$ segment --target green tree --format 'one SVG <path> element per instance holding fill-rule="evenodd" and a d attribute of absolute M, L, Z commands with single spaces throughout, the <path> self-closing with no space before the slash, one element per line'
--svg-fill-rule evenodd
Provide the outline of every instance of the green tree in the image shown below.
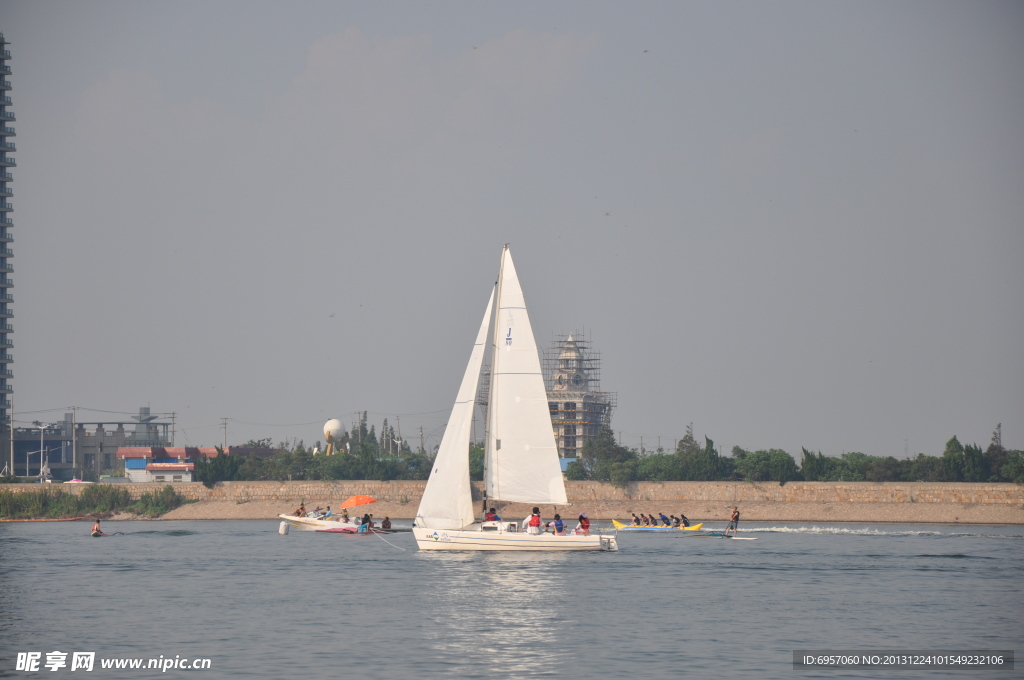
<path fill-rule="evenodd" d="M 798 472 L 795 460 L 786 451 L 779 449 L 769 449 L 749 453 L 736 462 L 736 472 L 748 481 L 778 481 L 784 483 L 798 478 Z"/>
<path fill-rule="evenodd" d="M 963 480 L 969 482 L 983 482 L 989 479 L 989 472 L 988 461 L 982 449 L 976 444 L 963 446 Z"/>
<path fill-rule="evenodd" d="M 945 467 L 942 459 L 934 456 L 928 456 L 920 452 L 917 457 L 909 461 L 909 473 L 904 473 L 904 478 L 908 481 L 913 481 L 934 482 L 945 481 L 946 477 Z"/>
<path fill-rule="evenodd" d="M 586 478 L 601 481 L 607 481 L 618 486 L 623 486 L 637 479 L 638 456 L 636 451 L 616 444 L 612 430 L 604 425 L 595 437 L 584 444 L 579 461 L 586 472 Z"/>
<path fill-rule="evenodd" d="M 805 481 L 830 481 L 834 459 L 824 456 L 820 451 L 813 453 L 802 447 L 802 460 L 800 468 L 801 473 Z"/>
<path fill-rule="evenodd" d="M 212 488 L 217 482 L 235 480 L 242 463 L 241 457 L 226 454 L 221 447 L 216 447 L 217 455 L 212 458 L 201 458 L 196 460 L 194 464 L 194 479 L 203 483 L 205 487 Z"/>
<path fill-rule="evenodd" d="M 732 461 L 721 457 L 715 449 L 713 440 L 705 436 L 705 446 L 694 451 L 688 445 L 687 450 L 680 450 L 677 446 L 677 456 L 679 460 L 680 475 L 678 479 L 689 481 L 711 481 L 728 479 L 733 473 Z"/>
<path fill-rule="evenodd" d="M 697 454 L 701 452 L 702 448 L 695 439 L 693 432 L 693 425 L 691 422 L 686 428 L 685 434 L 677 443 L 675 452 L 678 454 Z"/>
<path fill-rule="evenodd" d="M 485 452 L 484 447 L 476 444 L 471 444 L 469 452 L 470 478 L 473 481 L 482 481 L 484 470 L 484 456 Z"/>
<path fill-rule="evenodd" d="M 1001 469 L 1001 476 L 1004 481 L 1020 484 L 1024 484 L 1024 451 L 1016 450 L 1006 450 L 1006 460 Z"/>
<path fill-rule="evenodd" d="M 882 458 L 878 457 L 873 457 L 865 472 L 865 478 L 867 481 L 880 482 L 889 482 L 900 481 L 902 478 L 903 470 L 899 460 L 891 456 Z"/>
<path fill-rule="evenodd" d="M 640 457 L 637 461 L 636 474 L 637 480 L 652 481 L 676 481 L 684 478 L 681 473 L 679 456 L 673 454 L 656 453 Z"/>
<path fill-rule="evenodd" d="M 985 453 L 988 468 L 990 472 L 989 481 L 997 482 L 1000 481 L 1009 481 L 1002 472 L 1002 468 L 1008 461 L 1007 450 L 1002 446 L 1001 437 L 1001 423 L 999 423 L 993 433 L 991 441 Z"/>
<path fill-rule="evenodd" d="M 963 445 L 959 441 L 957 437 L 953 436 L 946 444 L 942 459 L 945 479 L 942 481 L 964 481 L 965 465 L 966 464 Z"/>

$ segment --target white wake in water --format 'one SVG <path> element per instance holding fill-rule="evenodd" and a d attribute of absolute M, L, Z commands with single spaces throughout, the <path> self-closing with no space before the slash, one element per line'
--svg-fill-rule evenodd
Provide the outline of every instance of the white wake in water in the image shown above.
<path fill-rule="evenodd" d="M 787 533 L 810 534 L 840 534 L 878 536 L 936 536 L 993 538 L 1024 539 L 1021 535 L 994 534 L 971 532 L 945 532 L 933 530 L 889 530 L 867 527 L 853 528 L 811 525 L 799 527 L 782 526 L 764 527 L 741 527 L 741 533 Z"/>

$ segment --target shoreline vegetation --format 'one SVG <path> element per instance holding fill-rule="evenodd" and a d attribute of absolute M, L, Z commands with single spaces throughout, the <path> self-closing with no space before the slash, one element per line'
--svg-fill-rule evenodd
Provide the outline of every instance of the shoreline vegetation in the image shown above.
<path fill-rule="evenodd" d="M 914 458 L 899 459 L 848 451 L 837 457 L 803 449 L 800 462 L 782 449 L 749 450 L 734 446 L 730 455 L 723 455 L 707 436 L 702 446 L 694 437 L 692 424 L 672 451 L 639 449 L 618 444 L 611 429 L 606 427 L 584 445 L 580 457 L 567 464 L 564 477 L 570 481 L 602 481 L 620 487 L 636 482 L 707 481 L 789 482 L 794 481 L 816 481 L 1024 483 L 1024 451 L 1005 449 L 1001 442 L 1001 425 L 996 429 L 986 450 L 975 444 L 962 444 L 955 435 L 947 442 L 941 457 L 920 453 Z M 367 430 L 364 413 L 358 429 L 343 436 L 339 452 L 330 456 L 320 453 L 319 442 L 310 450 L 301 441 L 289 447 L 284 444 L 272 450 L 269 439 L 247 442 L 243 448 L 266 451 L 264 456 L 230 456 L 220 452 L 216 457 L 196 460 L 194 479 L 210 487 L 221 481 L 426 480 L 433 465 L 433 456 L 422 449 L 413 451 L 405 440 L 398 440 L 385 419 L 380 444 L 372 426 Z M 483 480 L 484 447 L 476 444 L 470 446 L 470 477 L 473 482 Z"/>
<path fill-rule="evenodd" d="M 158 491 L 143 493 L 138 499 L 132 499 L 129 490 L 121 485 L 108 485 L 96 484 L 84 488 L 78 493 L 67 492 L 58 485 L 41 485 L 38 489 L 0 490 L 0 519 L 13 520 L 46 519 L 62 519 L 82 517 L 105 519 L 126 515 L 141 518 L 156 518 L 177 508 L 187 501 L 169 485 Z"/>

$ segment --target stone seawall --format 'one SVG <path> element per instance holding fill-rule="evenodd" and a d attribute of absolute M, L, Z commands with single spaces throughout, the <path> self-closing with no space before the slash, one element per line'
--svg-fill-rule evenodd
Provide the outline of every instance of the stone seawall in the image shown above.
<path fill-rule="evenodd" d="M 542 506 L 545 518 L 557 512 L 568 518 L 585 511 L 594 519 L 628 518 L 630 512 L 680 514 L 699 520 L 724 520 L 733 505 L 739 506 L 745 521 L 952 522 L 1024 524 L 1024 486 L 1012 484 L 955 483 L 791 482 L 786 484 L 737 482 L 639 482 L 620 488 L 598 482 L 566 482 L 569 507 Z M 372 512 L 376 517 L 413 518 L 426 482 L 420 481 L 377 481 L 223 482 L 210 489 L 199 483 L 171 484 L 179 495 L 199 503 L 188 504 L 164 516 L 168 519 L 269 519 L 294 510 L 301 501 L 309 508 L 330 505 L 336 509 L 347 496 L 369 494 L 379 502 L 358 509 L 362 512 Z M 163 489 L 166 483 L 124 484 L 133 498 Z M 505 516 L 520 518 L 529 513 L 530 507 L 522 504 L 498 504 Z M 11 491 L 31 491 L 41 488 L 37 485 L 6 485 Z M 67 492 L 78 493 L 86 486 L 69 484 L 58 487 Z M 474 495 L 479 498 L 480 484 L 475 484 Z"/>

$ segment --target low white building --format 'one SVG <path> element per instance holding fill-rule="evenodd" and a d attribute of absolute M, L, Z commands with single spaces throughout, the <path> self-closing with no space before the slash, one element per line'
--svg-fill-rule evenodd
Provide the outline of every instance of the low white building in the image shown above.
<path fill-rule="evenodd" d="M 213 457 L 217 455 L 217 448 L 209 447 L 119 447 L 116 457 L 124 460 L 126 474 L 131 482 L 165 482 L 172 483 L 193 481 L 194 459 L 200 457 Z"/>

